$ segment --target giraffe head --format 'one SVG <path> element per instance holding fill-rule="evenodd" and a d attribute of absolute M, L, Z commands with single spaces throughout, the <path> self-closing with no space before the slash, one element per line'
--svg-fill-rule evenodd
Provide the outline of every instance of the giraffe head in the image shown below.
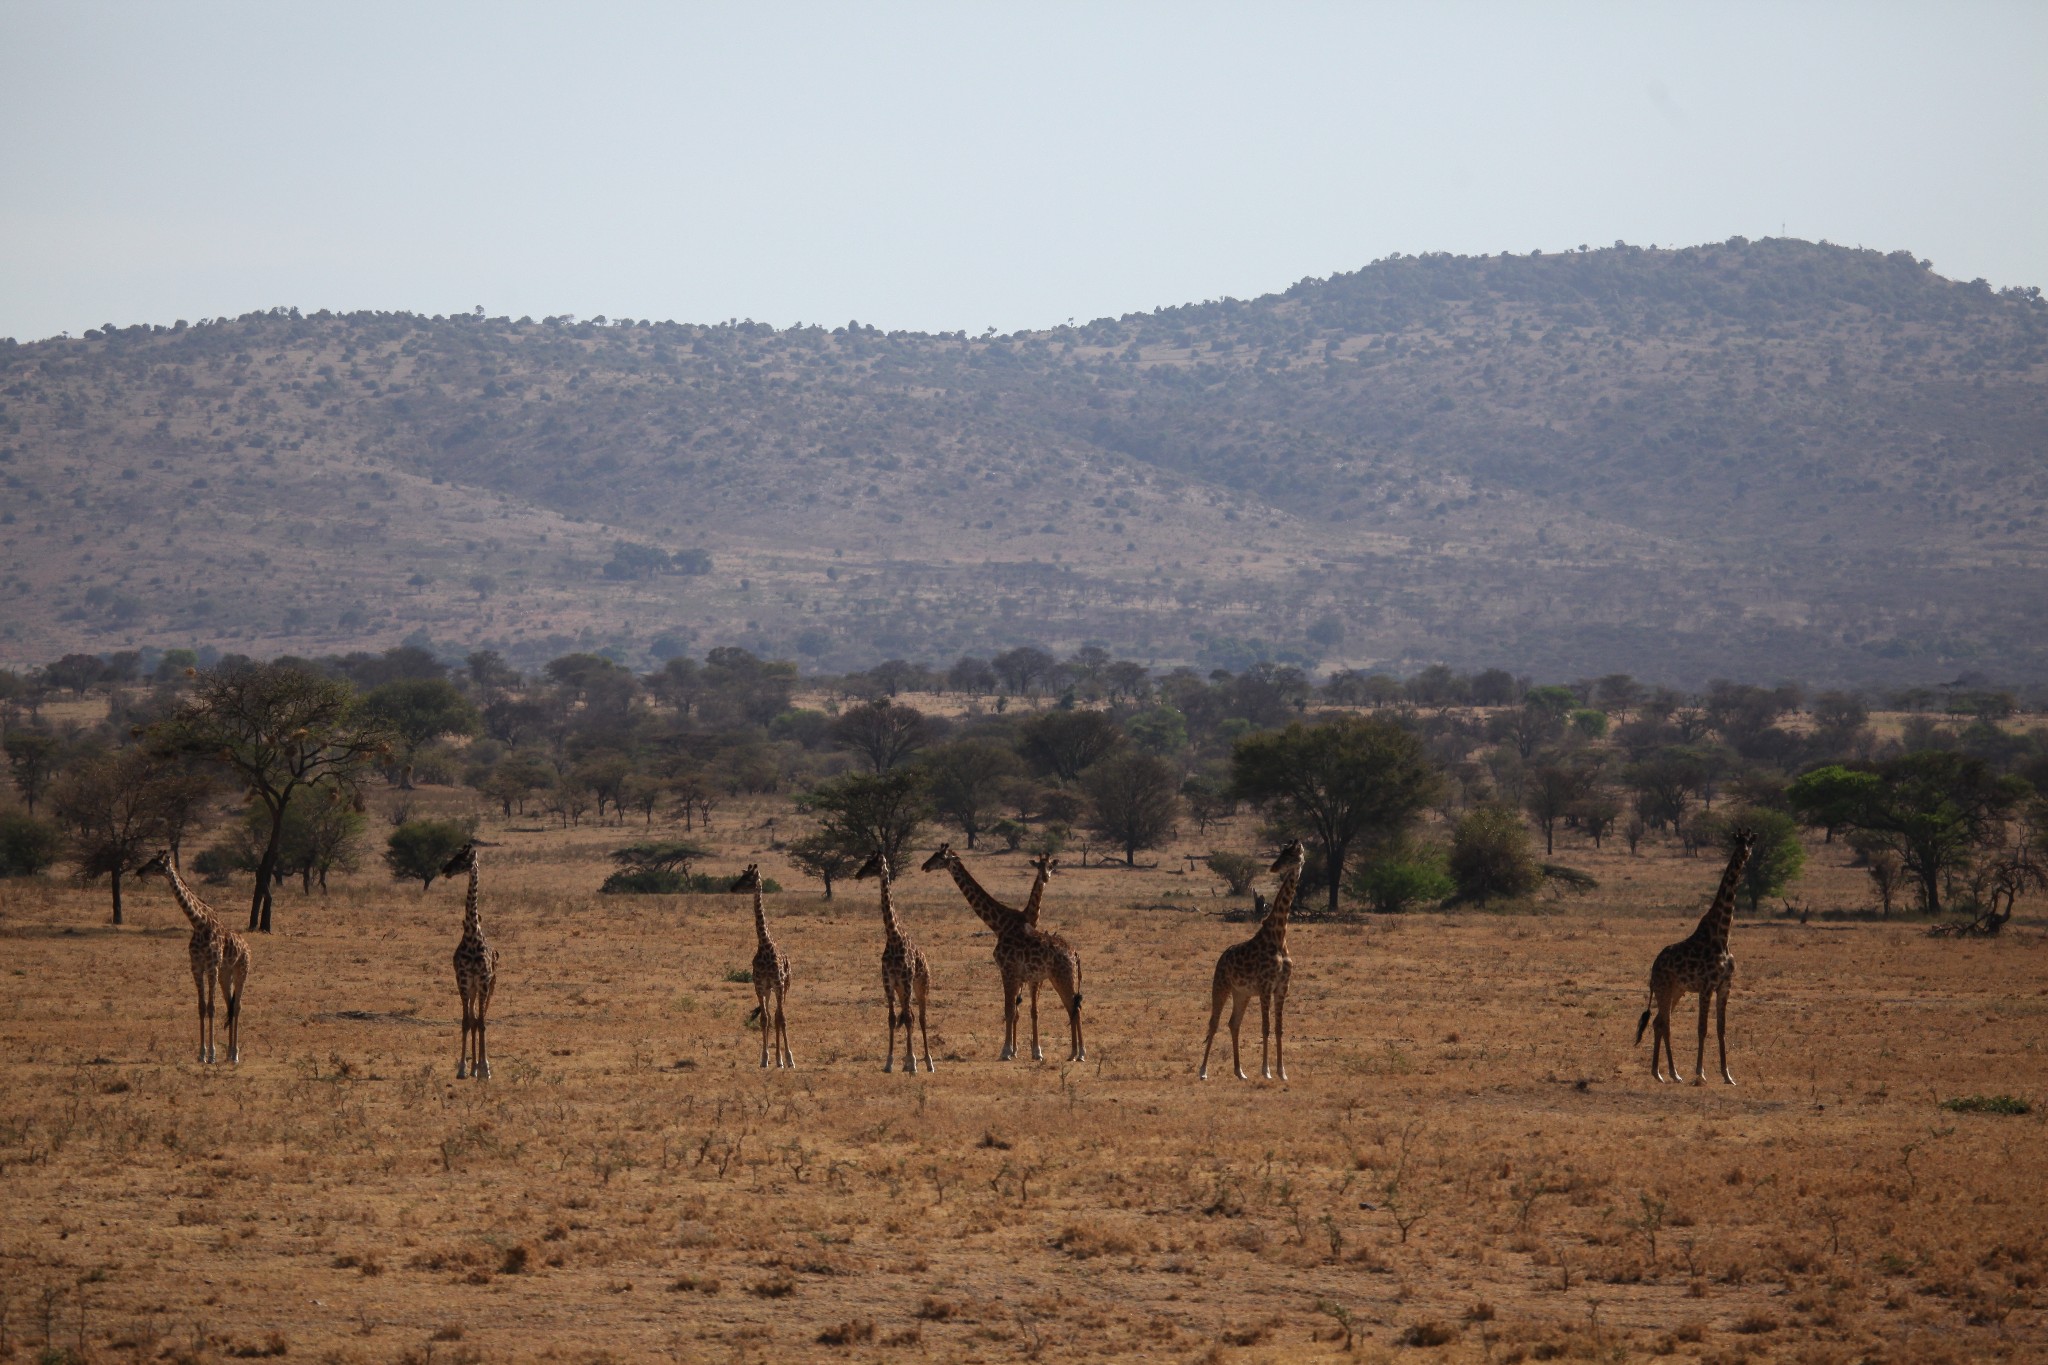
<path fill-rule="evenodd" d="M 1301 866 L 1305 857 L 1302 843 L 1298 840 L 1290 840 L 1281 850 L 1279 854 L 1268 870 L 1274 874 L 1279 874 Z"/>
<path fill-rule="evenodd" d="M 761 880 L 758 864 L 749 864 L 743 872 L 734 880 L 729 888 L 730 893 L 742 893 L 761 889 Z"/>
<path fill-rule="evenodd" d="M 444 878 L 451 878 L 469 871 L 476 865 L 476 844 L 471 842 L 465 844 L 443 867 L 440 875 Z"/>
<path fill-rule="evenodd" d="M 1037 874 L 1047 879 L 1056 873 L 1059 866 L 1059 860 L 1053 855 L 1049 853 L 1036 858 L 1032 859 L 1031 864 Z"/>
<path fill-rule="evenodd" d="M 890 869 L 888 861 L 884 853 L 878 851 L 869 857 L 853 875 L 855 880 L 874 878 L 890 879 Z"/>
<path fill-rule="evenodd" d="M 173 858 L 170 849 L 163 849 L 135 869 L 134 875 L 138 877 L 168 876 L 173 865 Z"/>
<path fill-rule="evenodd" d="M 1745 855 L 1752 852 L 1758 837 L 1754 830 L 1746 826 L 1739 826 L 1730 831 L 1728 838 L 1729 847 L 1731 854 L 1738 851 Z"/>
<path fill-rule="evenodd" d="M 948 867 L 958 859 L 948 843 L 942 843 L 939 847 L 922 866 L 921 870 L 928 873 Z"/>

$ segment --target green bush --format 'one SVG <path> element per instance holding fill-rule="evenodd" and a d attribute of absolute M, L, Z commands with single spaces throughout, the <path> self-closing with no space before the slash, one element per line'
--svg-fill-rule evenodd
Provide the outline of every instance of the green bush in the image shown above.
<path fill-rule="evenodd" d="M 1345 890 L 1350 898 L 1377 913 L 1403 913 L 1424 904 L 1446 900 L 1457 888 L 1446 869 L 1444 854 L 1435 848 L 1397 850 L 1356 867 L 1346 879 Z"/>
<path fill-rule="evenodd" d="M 408 820 L 396 828 L 389 838 L 384 860 L 395 879 L 403 880 L 420 879 L 424 888 L 441 875 L 445 865 L 472 838 L 473 826 L 465 821 L 433 819 Z"/>
<path fill-rule="evenodd" d="M 1485 903 L 1495 899 L 1515 899 L 1532 893 L 1540 883 L 1541 869 L 1532 853 L 1530 836 L 1517 811 L 1494 802 L 1475 807 L 1459 821 L 1447 865 L 1459 900 Z"/>
<path fill-rule="evenodd" d="M 35 875 L 57 862 L 62 846 L 61 835 L 55 826 L 21 810 L 0 810 L 0 877 Z"/>

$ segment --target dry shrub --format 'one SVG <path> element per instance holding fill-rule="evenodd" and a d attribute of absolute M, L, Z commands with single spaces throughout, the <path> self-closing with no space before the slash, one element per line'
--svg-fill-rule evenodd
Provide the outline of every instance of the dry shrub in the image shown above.
<path fill-rule="evenodd" d="M 1051 1243 L 1057 1248 L 1079 1259 L 1085 1259 L 1100 1255 L 1133 1255 L 1143 1248 L 1134 1238 L 1124 1231 L 1108 1228 L 1094 1222 L 1068 1224 Z"/>
<path fill-rule="evenodd" d="M 949 1301 L 928 1295 L 923 1300 L 913 1316 L 928 1321 L 946 1321 L 952 1319 L 959 1311 L 958 1306 Z"/>
<path fill-rule="evenodd" d="M 816 1340 L 821 1344 L 833 1346 L 846 1346 L 872 1342 L 875 1337 L 875 1326 L 872 1320 L 863 1320 L 843 1322 L 820 1333 Z"/>
<path fill-rule="evenodd" d="M 1459 1338 L 1459 1330 L 1453 1326 L 1437 1320 L 1430 1319 L 1415 1323 L 1405 1330 L 1397 1339 L 1403 1345 L 1422 1347 L 1433 1347 L 1451 1344 Z"/>
<path fill-rule="evenodd" d="M 758 1297 L 776 1299 L 787 1297 L 794 1293 L 796 1286 L 794 1280 L 786 1275 L 779 1275 L 758 1281 L 747 1286 L 747 1292 Z"/>
<path fill-rule="evenodd" d="M 451 1342 L 462 1340 L 465 1333 L 464 1327 L 458 1323 L 446 1323 L 437 1328 L 430 1336 L 430 1340 Z"/>
<path fill-rule="evenodd" d="M 500 1274 L 520 1274 L 528 1271 L 531 1255 L 531 1249 L 523 1243 L 505 1249 L 498 1268 Z"/>
<path fill-rule="evenodd" d="M 1778 1319 L 1770 1313 L 1759 1310 L 1748 1314 L 1734 1326 L 1733 1331 L 1748 1335 L 1761 1335 L 1773 1333 L 1779 1330 L 1782 1325 Z"/>
<path fill-rule="evenodd" d="M 707 1277 L 700 1278 L 685 1274 L 678 1277 L 669 1284 L 668 1289 L 672 1292 L 695 1292 L 708 1295 L 715 1295 L 721 1291 L 722 1285 L 718 1279 Z"/>

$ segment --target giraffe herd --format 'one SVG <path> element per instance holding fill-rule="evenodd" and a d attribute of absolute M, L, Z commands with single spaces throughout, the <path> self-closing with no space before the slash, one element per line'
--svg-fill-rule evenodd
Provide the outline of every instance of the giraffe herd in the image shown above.
<path fill-rule="evenodd" d="M 1034 878 L 1024 911 L 1005 906 L 982 887 L 949 844 L 941 843 L 921 871 L 947 871 L 975 914 L 991 930 L 1003 992 L 1005 1039 L 998 1061 L 1015 1059 L 1024 992 L 1030 990 L 1031 1057 L 1042 1062 L 1037 1005 L 1041 985 L 1050 984 L 1067 1016 L 1070 1038 L 1068 1062 L 1084 1060 L 1080 955 L 1066 939 L 1038 926 L 1043 893 L 1058 864 L 1050 855 L 1033 860 Z M 1735 893 L 1757 839 L 1753 831 L 1739 828 L 1730 838 L 1730 857 L 1715 895 L 1693 934 L 1659 952 L 1650 971 L 1649 1003 L 1638 1022 L 1636 1045 L 1653 1023 L 1652 1073 L 1657 1081 L 1684 1081 L 1672 1049 L 1670 1013 L 1688 992 L 1699 995 L 1698 1044 L 1692 1084 L 1704 1083 L 1704 1052 L 1710 1001 L 1716 1012 L 1721 1077 L 1732 1086 L 1726 1050 L 1726 1009 L 1735 967 L 1727 947 Z M 1299 840 L 1287 843 L 1268 869 L 1278 882 L 1255 934 L 1221 953 L 1212 979 L 1211 1010 L 1198 1079 L 1207 1080 L 1210 1055 L 1225 1005 L 1229 1003 L 1233 1072 L 1245 1080 L 1240 1048 L 1241 1022 L 1254 993 L 1261 1007 L 1261 1078 L 1285 1081 L 1284 1013 L 1292 966 L 1287 950 L 1288 919 L 1306 863 Z M 240 1062 L 239 1022 L 250 961 L 248 946 L 184 882 L 174 854 L 166 849 L 138 868 L 138 877 L 163 877 L 192 928 L 188 954 L 198 996 L 199 1062 L 216 1063 L 216 1000 L 225 1002 L 228 1063 Z M 916 1042 L 922 1041 L 924 1071 L 935 1071 L 925 1018 L 931 978 L 927 957 L 902 930 L 893 905 L 891 861 L 878 850 L 854 875 L 877 882 L 884 934 L 882 973 L 888 1028 L 884 1072 L 895 1069 L 895 1030 L 903 1029 L 903 1071 L 917 1073 Z M 441 875 L 468 874 L 462 933 L 452 961 L 463 1009 L 458 1079 L 491 1077 L 486 1020 L 500 960 L 480 921 L 479 846 L 472 841 L 447 862 Z M 761 1067 L 794 1068 L 784 1007 L 791 980 L 790 959 L 768 932 L 759 864 L 750 864 L 728 887 L 735 894 L 751 892 L 757 943 L 751 972 L 762 1039 Z"/>

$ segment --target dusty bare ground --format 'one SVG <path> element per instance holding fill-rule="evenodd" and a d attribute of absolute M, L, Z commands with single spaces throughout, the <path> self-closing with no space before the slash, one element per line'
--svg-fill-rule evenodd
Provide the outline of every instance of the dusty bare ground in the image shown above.
<path fill-rule="evenodd" d="M 1719 867 L 1671 854 L 1571 853 L 1605 880 L 1597 896 L 1544 916 L 1430 915 L 1356 925 L 1297 924 L 1287 1084 L 1195 1077 L 1214 955 L 1249 929 L 1222 921 L 1206 882 L 1169 872 L 1075 871 L 1054 884 L 1045 917 L 1084 951 L 1088 1061 L 997 1064 L 1001 1007 L 987 937 L 947 881 L 907 876 L 898 903 L 933 961 L 936 1075 L 882 1075 L 878 921 L 871 889 L 845 886 L 830 904 L 761 853 L 792 890 L 769 900 L 775 932 L 792 957 L 795 1073 L 760 1072 L 743 969 L 754 944 L 743 898 L 591 895 L 619 830 L 523 831 L 493 825 L 484 914 L 503 954 L 489 1083 L 458 1083 L 452 969 L 461 886 L 398 887 L 366 871 L 324 898 L 284 894 L 279 933 L 255 940 L 242 1065 L 197 1067 L 183 922 L 161 888 L 136 892 L 127 929 L 105 927 L 104 893 L 53 882 L 0 889 L 8 987 L 0 1007 L 0 1333 L 11 1353 L 368 1360 L 1150 1357 L 1296 1361 L 1354 1351 L 1365 1358 L 1967 1359 L 2048 1354 L 2040 1280 L 2048 1260 L 2048 1163 L 2041 1158 L 2048 941 L 2034 920 L 1993 943 L 1929 941 L 1914 925 L 1744 919 L 1735 927 L 1734 1088 L 1656 1086 L 1632 1037 L 1650 957 L 1690 927 Z M 734 869 L 766 841 L 761 810 L 732 812 L 717 869 Z M 2025 1118 L 1951 1113 L 1938 1100 L 2006 1092 L 2037 1102 Z M 1015 855 L 975 863 L 997 894 L 1020 901 L 1027 869 Z M 1805 890 L 1853 896 L 1853 879 L 1821 849 Z M 1064 1027 L 1046 1010 L 1048 1056 L 1065 1055 Z"/>

